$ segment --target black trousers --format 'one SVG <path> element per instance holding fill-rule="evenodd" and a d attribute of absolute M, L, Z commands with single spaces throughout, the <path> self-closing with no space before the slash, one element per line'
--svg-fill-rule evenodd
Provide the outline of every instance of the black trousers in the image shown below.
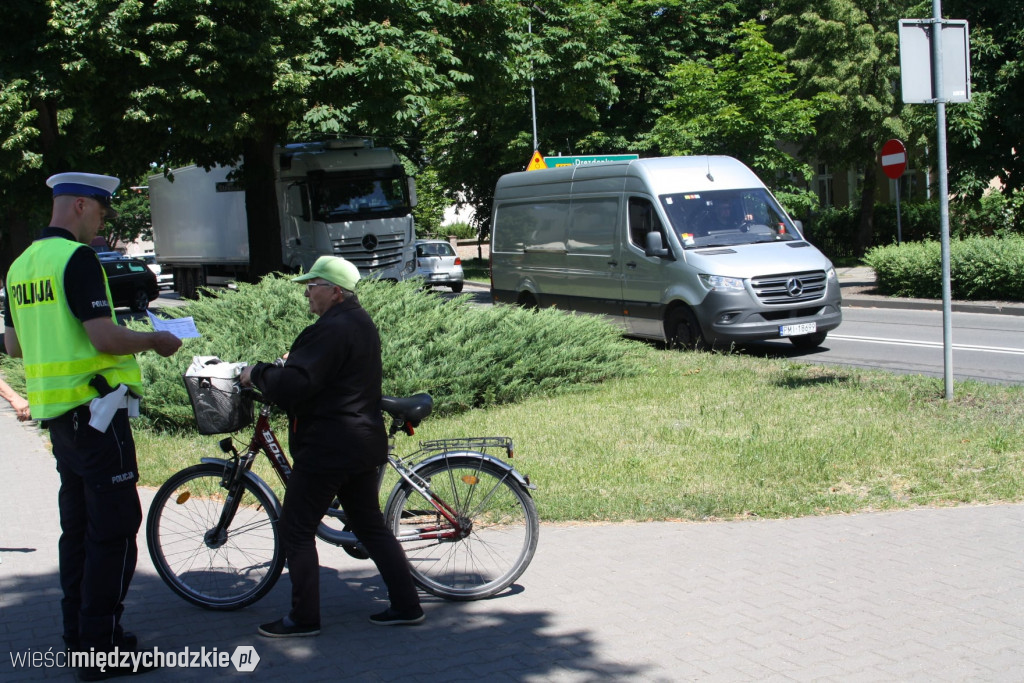
<path fill-rule="evenodd" d="M 287 483 L 280 525 L 292 588 L 292 608 L 289 616 L 297 625 L 310 626 L 320 624 L 319 562 L 314 532 L 336 494 L 347 517 L 348 525 L 366 549 L 387 587 L 392 607 L 398 610 L 411 609 L 419 605 L 419 598 L 410 573 L 408 561 L 400 544 L 386 526 L 380 508 L 377 489 L 377 471 L 373 469 L 357 474 L 293 471 Z"/>
<path fill-rule="evenodd" d="M 65 641 L 85 648 L 109 649 L 119 644 L 124 632 L 120 624 L 124 599 L 135 570 L 137 555 L 136 536 L 142 520 L 142 512 L 136 488 L 138 477 L 135 446 L 126 410 L 119 410 L 104 434 L 88 425 L 90 413 L 86 405 L 47 422 L 61 483 L 58 498 L 62 534 L 59 543 L 59 572 L 63 591 L 62 608 Z"/>

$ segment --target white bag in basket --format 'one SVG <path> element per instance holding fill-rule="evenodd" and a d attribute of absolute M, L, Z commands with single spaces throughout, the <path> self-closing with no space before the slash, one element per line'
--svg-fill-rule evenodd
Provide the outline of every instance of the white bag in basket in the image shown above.
<path fill-rule="evenodd" d="M 215 378 L 232 379 L 236 379 L 247 364 L 245 363 L 227 363 L 222 361 L 216 356 L 194 356 L 192 363 L 186 372 L 185 376 L 211 377 Z"/>
<path fill-rule="evenodd" d="M 242 363 L 225 363 L 215 356 L 195 356 L 184 378 L 196 419 L 198 431 L 202 434 L 230 433 L 250 424 L 252 419 L 252 403 L 241 396 L 237 378 L 246 364 Z"/>

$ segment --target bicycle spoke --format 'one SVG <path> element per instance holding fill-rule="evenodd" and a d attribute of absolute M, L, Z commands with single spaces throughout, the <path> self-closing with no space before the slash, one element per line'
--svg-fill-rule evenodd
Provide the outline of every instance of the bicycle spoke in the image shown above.
<path fill-rule="evenodd" d="M 227 497 L 222 485 L 223 467 L 208 465 L 200 465 L 182 472 L 160 490 L 154 500 L 147 526 L 147 536 L 154 562 L 162 578 L 177 592 L 188 600 L 206 607 L 226 609 L 242 606 L 260 598 L 273 584 L 284 564 L 277 538 L 276 518 L 258 490 L 247 485 L 240 490 L 237 508 L 228 528 L 214 534 L 219 524 Z"/>
<path fill-rule="evenodd" d="M 407 486 L 396 495 L 389 506 L 388 518 L 393 530 L 403 543 L 417 582 L 428 591 L 453 599 L 474 599 L 495 593 L 508 585 L 523 571 L 531 558 L 536 544 L 536 514 L 532 502 L 515 481 L 510 480 L 506 469 L 477 457 L 461 456 L 434 462 L 419 472 L 429 487 L 431 495 L 436 496 L 457 513 L 462 529 L 453 528 L 451 537 L 440 539 L 431 538 L 443 524 L 440 516 L 420 493 Z"/>

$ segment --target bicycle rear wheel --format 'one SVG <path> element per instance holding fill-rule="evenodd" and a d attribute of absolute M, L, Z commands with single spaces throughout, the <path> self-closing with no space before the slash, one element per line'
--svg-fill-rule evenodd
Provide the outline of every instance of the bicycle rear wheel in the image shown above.
<path fill-rule="evenodd" d="M 228 492 L 223 483 L 226 473 L 225 466 L 211 463 L 196 465 L 176 473 L 159 489 L 150 507 L 146 530 L 149 551 L 158 573 L 173 591 L 189 602 L 212 610 L 231 610 L 249 605 L 263 597 L 272 587 L 281 574 L 285 560 L 279 537 L 277 509 L 265 492 L 249 480 L 244 480 L 237 509 L 228 529 L 218 535 L 214 532 L 223 511 Z"/>
<path fill-rule="evenodd" d="M 475 455 L 460 455 L 425 464 L 415 470 L 416 474 L 428 482 L 430 490 L 456 513 L 463 528 L 462 534 L 453 535 L 454 527 L 425 497 L 403 480 L 393 490 L 386 507 L 386 519 L 389 527 L 402 543 L 410 563 L 414 580 L 423 589 L 435 595 L 454 600 L 473 600 L 488 597 L 505 589 L 525 571 L 535 553 L 539 531 L 538 515 L 532 498 L 507 469 Z"/>

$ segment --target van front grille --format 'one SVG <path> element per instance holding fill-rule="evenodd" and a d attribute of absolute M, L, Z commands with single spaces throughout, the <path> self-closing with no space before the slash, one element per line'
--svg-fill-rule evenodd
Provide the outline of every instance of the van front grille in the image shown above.
<path fill-rule="evenodd" d="M 759 300 L 766 305 L 788 305 L 800 302 L 816 300 L 824 296 L 827 285 L 827 278 L 824 271 L 810 271 L 805 272 L 756 277 L 751 279 L 751 285 Z"/>

